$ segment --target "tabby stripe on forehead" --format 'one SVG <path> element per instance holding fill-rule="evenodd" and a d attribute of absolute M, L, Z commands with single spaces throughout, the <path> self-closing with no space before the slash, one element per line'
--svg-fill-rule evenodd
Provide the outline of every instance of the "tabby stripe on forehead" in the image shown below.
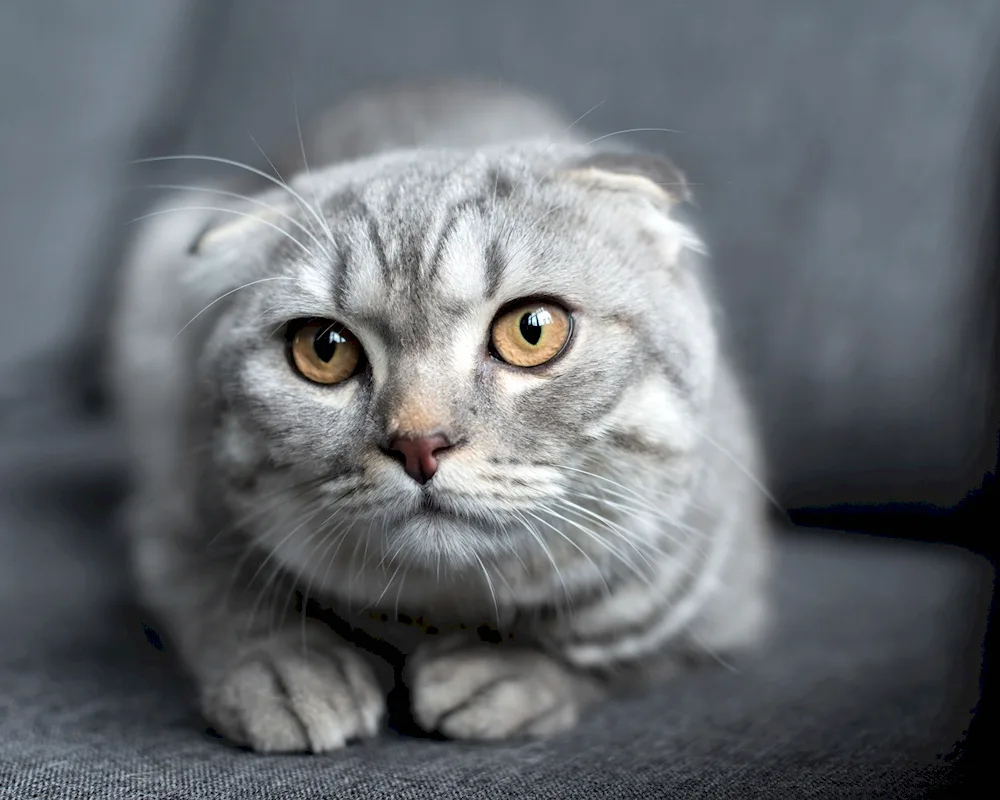
<path fill-rule="evenodd" d="M 514 188 L 509 179 L 494 168 L 489 174 L 482 188 L 482 194 L 459 201 L 448 210 L 429 265 L 427 280 L 433 280 L 440 271 L 441 261 L 448 239 L 452 234 L 463 216 L 471 209 L 476 208 L 484 215 L 495 215 L 497 202 L 510 196 Z M 504 266 L 498 241 L 488 243 L 485 255 L 486 261 L 487 297 L 492 298 L 498 287 Z M 489 231 L 493 231 L 494 227 L 492 219 L 489 223 Z"/>
<path fill-rule="evenodd" d="M 345 312 L 347 281 L 346 277 L 350 270 L 350 262 L 353 255 L 353 250 L 350 245 L 342 241 L 336 243 L 337 268 L 335 272 L 336 278 L 333 290 L 333 297 L 334 307 L 341 313 Z"/>
<path fill-rule="evenodd" d="M 379 233 L 376 220 L 370 214 L 367 207 L 364 207 L 368 234 L 374 249 L 383 275 L 383 279 L 386 285 L 393 285 L 393 273 L 389 266 L 383 241 Z"/>
<path fill-rule="evenodd" d="M 501 173 L 498 169 L 494 168 L 489 175 L 488 185 L 491 187 L 490 192 L 490 196 L 491 202 L 495 203 L 496 200 L 508 198 L 513 192 L 515 187 L 511 180 L 508 176 Z"/>
<path fill-rule="evenodd" d="M 384 242 L 378 228 L 377 220 L 365 202 L 352 192 L 348 191 L 335 196 L 326 202 L 324 211 L 332 216 L 355 217 L 365 228 L 379 264 L 385 283 L 390 286 L 392 282 L 392 272 L 389 266 Z M 345 258 L 341 284 L 345 282 L 348 271 L 348 264 Z"/>
<path fill-rule="evenodd" d="M 428 267 L 426 278 L 429 282 L 435 280 L 440 271 L 441 263 L 448 240 L 455 230 L 463 215 L 473 208 L 482 207 L 483 197 L 463 199 L 451 207 L 447 212 L 430 261 Z"/>
<path fill-rule="evenodd" d="M 486 299 L 493 299 L 497 293 L 507 265 L 507 260 L 501 243 L 498 238 L 487 244 L 485 256 L 486 287 L 485 294 Z"/>

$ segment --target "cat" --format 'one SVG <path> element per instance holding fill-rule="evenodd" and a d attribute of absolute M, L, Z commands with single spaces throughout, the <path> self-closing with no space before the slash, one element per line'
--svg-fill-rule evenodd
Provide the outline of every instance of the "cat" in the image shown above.
<path fill-rule="evenodd" d="M 397 653 L 418 726 L 453 739 L 485 740 L 552 735 L 572 727 L 592 704 L 623 687 L 666 678 L 692 659 L 758 647 L 767 630 L 770 553 L 757 475 L 762 467 L 752 417 L 722 346 L 700 238 L 685 216 L 690 187 L 672 163 L 656 155 L 596 145 L 543 102 L 510 89 L 485 92 L 476 83 L 366 93 L 327 117 L 302 151 L 322 152 L 327 166 L 310 163 L 289 183 L 255 172 L 268 188 L 248 197 L 220 186 L 173 195 L 145 219 L 124 260 L 114 318 L 113 386 L 127 436 L 134 484 L 124 517 L 139 598 L 154 612 L 197 685 L 202 714 L 224 737 L 263 752 L 329 751 L 378 734 L 394 677 L 383 652 Z M 495 136 L 483 122 L 487 106 L 503 131 Z"/>

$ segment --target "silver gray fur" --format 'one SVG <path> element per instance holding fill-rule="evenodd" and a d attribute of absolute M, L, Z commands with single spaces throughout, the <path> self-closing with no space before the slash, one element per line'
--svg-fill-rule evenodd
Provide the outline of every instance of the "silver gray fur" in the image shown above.
<path fill-rule="evenodd" d="M 735 380 L 721 355 L 694 232 L 672 216 L 684 189 L 666 162 L 598 152 L 546 106 L 513 93 L 492 93 L 488 100 L 503 110 L 503 144 L 482 130 L 483 95 L 473 86 L 374 94 L 327 118 L 306 147 L 334 165 L 310 170 L 247 201 L 203 191 L 172 197 L 144 224 L 127 258 L 115 326 L 117 392 L 131 441 L 136 485 L 127 517 L 137 582 L 145 602 L 158 614 L 197 682 L 205 716 L 228 737 L 264 751 L 328 750 L 377 733 L 391 677 L 384 664 L 295 609 L 298 590 L 352 626 L 409 654 L 405 672 L 417 723 L 455 738 L 485 739 L 558 733 L 625 676 L 668 674 L 691 655 L 728 653 L 758 643 L 766 627 L 768 556 L 754 432 Z M 567 351 L 544 369 L 525 373 L 492 360 L 486 350 L 491 319 L 507 301 L 541 295 L 556 298 L 574 313 L 575 333 Z M 367 372 L 333 388 L 310 384 L 291 370 L 281 329 L 288 320 L 310 316 L 337 319 L 359 336 L 371 364 Z M 417 433 L 437 427 L 461 444 L 445 454 L 434 480 L 420 487 L 382 449 L 393 431 Z M 499 632 L 502 643 L 479 641 L 482 623 Z M 367 119 L 374 153 L 358 151 Z M 170 211 L 210 205 L 227 211 Z M 437 128 L 426 129 L 431 99 Z"/>

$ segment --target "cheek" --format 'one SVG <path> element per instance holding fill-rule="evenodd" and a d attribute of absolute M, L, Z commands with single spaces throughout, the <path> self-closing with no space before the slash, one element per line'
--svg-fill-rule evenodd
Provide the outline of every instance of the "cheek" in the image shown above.
<path fill-rule="evenodd" d="M 609 412 L 630 382 L 635 356 L 635 344 L 616 326 L 578 324 L 570 350 L 545 372 L 517 371 L 506 370 L 501 386 L 512 402 L 515 418 L 522 419 L 540 429 L 548 429 L 561 436 L 585 430 L 586 426 Z"/>
<path fill-rule="evenodd" d="M 224 412 L 216 421 L 213 439 L 213 455 L 214 467 L 220 475 L 225 477 L 230 484 L 249 491 L 255 487 L 257 478 L 262 466 L 266 462 L 267 454 L 260 441 L 234 406 L 228 411 Z"/>
<path fill-rule="evenodd" d="M 614 408 L 601 419 L 589 427 L 588 434 L 595 438 L 613 435 L 626 446 L 642 451 L 648 450 L 660 454 L 683 454 L 691 451 L 697 443 L 698 437 L 688 405 L 678 396 L 677 391 L 666 378 L 660 375 L 652 375 L 627 388 Z"/>
<path fill-rule="evenodd" d="M 310 383 L 294 373 L 281 352 L 270 352 L 247 360 L 233 397 L 233 407 L 241 409 L 248 422 L 243 427 L 253 430 L 273 461 L 281 464 L 292 465 L 318 459 L 322 464 L 331 460 L 343 460 L 359 449 L 358 442 L 364 440 L 369 391 L 363 379 L 353 378 L 338 386 L 324 386 Z"/>

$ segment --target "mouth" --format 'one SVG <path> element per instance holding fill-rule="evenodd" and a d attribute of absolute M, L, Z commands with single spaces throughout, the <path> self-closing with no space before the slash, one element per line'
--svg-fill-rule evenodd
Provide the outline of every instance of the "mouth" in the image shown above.
<path fill-rule="evenodd" d="M 452 517 L 456 517 L 453 511 L 447 508 L 437 499 L 429 493 L 424 492 L 421 501 L 418 513 L 432 515 L 440 515 Z"/>
<path fill-rule="evenodd" d="M 413 516 L 427 520 L 431 519 L 442 522 L 456 523 L 465 526 L 480 526 L 483 521 L 476 515 L 472 509 L 466 507 L 456 498 L 438 493 L 424 491 L 420 503 Z"/>

